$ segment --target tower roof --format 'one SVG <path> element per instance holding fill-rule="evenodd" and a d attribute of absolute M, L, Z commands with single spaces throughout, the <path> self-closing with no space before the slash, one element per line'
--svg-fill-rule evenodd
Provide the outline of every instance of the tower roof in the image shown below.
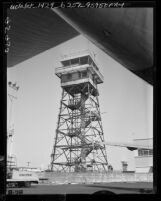
<path fill-rule="evenodd" d="M 92 52 L 88 50 L 82 50 L 84 51 L 79 51 L 71 53 L 64 55 L 61 56 L 61 62 L 73 59 L 86 56 L 90 56 L 93 61 L 95 62 L 94 55 L 93 53 L 92 55 Z"/>

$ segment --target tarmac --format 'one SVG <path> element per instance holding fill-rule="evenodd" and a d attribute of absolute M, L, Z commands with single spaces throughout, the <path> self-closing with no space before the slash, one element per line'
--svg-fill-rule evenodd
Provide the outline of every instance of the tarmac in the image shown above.
<path fill-rule="evenodd" d="M 87 195 L 103 193 L 112 194 L 153 194 L 153 183 L 151 182 L 113 182 L 111 183 L 103 183 L 83 184 L 57 184 L 59 185 L 53 184 L 49 184 L 45 183 L 39 184 L 32 184 L 31 187 L 21 188 L 9 188 L 5 189 L 7 190 L 6 194 L 11 195 L 39 195 L 52 195 L 56 194 L 58 195 L 79 194 L 89 194 Z"/>

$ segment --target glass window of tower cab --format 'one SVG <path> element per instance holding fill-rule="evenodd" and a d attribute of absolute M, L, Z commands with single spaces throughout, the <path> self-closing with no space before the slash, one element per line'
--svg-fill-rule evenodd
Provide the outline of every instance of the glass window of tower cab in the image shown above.
<path fill-rule="evenodd" d="M 98 68 L 93 55 L 87 50 L 85 51 L 76 53 L 68 55 L 65 55 L 61 61 L 62 66 L 58 68 L 56 68 L 56 75 L 61 79 L 61 83 L 63 87 L 69 85 L 67 86 L 74 84 L 78 84 L 82 83 L 89 82 L 91 87 L 93 87 L 94 94 L 95 93 L 97 93 L 96 86 L 98 84 L 103 83 L 103 76 L 100 72 Z"/>

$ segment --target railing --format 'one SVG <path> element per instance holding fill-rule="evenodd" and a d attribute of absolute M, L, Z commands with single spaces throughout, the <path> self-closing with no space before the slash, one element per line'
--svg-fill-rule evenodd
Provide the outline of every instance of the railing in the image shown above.
<path fill-rule="evenodd" d="M 84 68 L 82 67 L 87 67 L 90 65 L 88 64 L 81 65 L 79 64 L 77 65 L 73 65 L 63 66 L 55 68 L 55 74 L 61 72 L 59 71 L 63 71 L 67 69 L 71 69 L 69 68 L 73 69 L 79 66 L 79 67 Z"/>
<path fill-rule="evenodd" d="M 92 59 L 94 58 L 92 54 L 91 55 L 91 51 L 87 50 L 82 50 L 84 51 L 80 51 L 72 53 L 66 55 L 62 55 L 61 58 L 63 60 L 69 59 L 74 57 L 78 57 L 84 55 L 82 56 L 86 55 L 90 55 Z"/>
<path fill-rule="evenodd" d="M 72 70 L 77 67 L 83 68 L 84 67 L 92 67 L 94 70 L 97 75 L 98 73 L 98 75 L 101 79 L 103 82 L 104 78 L 103 76 L 98 69 L 93 65 L 92 64 L 88 64 L 80 65 L 79 64 L 76 66 L 72 66 L 72 65 L 60 67 L 57 67 L 55 70 L 55 74 L 61 73 L 66 70 L 68 69 L 72 69 Z"/>

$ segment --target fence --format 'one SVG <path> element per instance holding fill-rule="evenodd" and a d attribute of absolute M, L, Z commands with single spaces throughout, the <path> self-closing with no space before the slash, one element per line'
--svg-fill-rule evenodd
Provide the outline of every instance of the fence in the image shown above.
<path fill-rule="evenodd" d="M 119 182 L 153 182 L 153 173 L 123 173 L 119 172 L 107 173 L 65 173 L 47 172 L 43 172 L 38 174 L 40 179 L 46 178 L 47 183 L 60 184 L 66 184 L 73 183 L 77 184 L 86 183 L 86 184 L 91 183 L 100 183 Z"/>

